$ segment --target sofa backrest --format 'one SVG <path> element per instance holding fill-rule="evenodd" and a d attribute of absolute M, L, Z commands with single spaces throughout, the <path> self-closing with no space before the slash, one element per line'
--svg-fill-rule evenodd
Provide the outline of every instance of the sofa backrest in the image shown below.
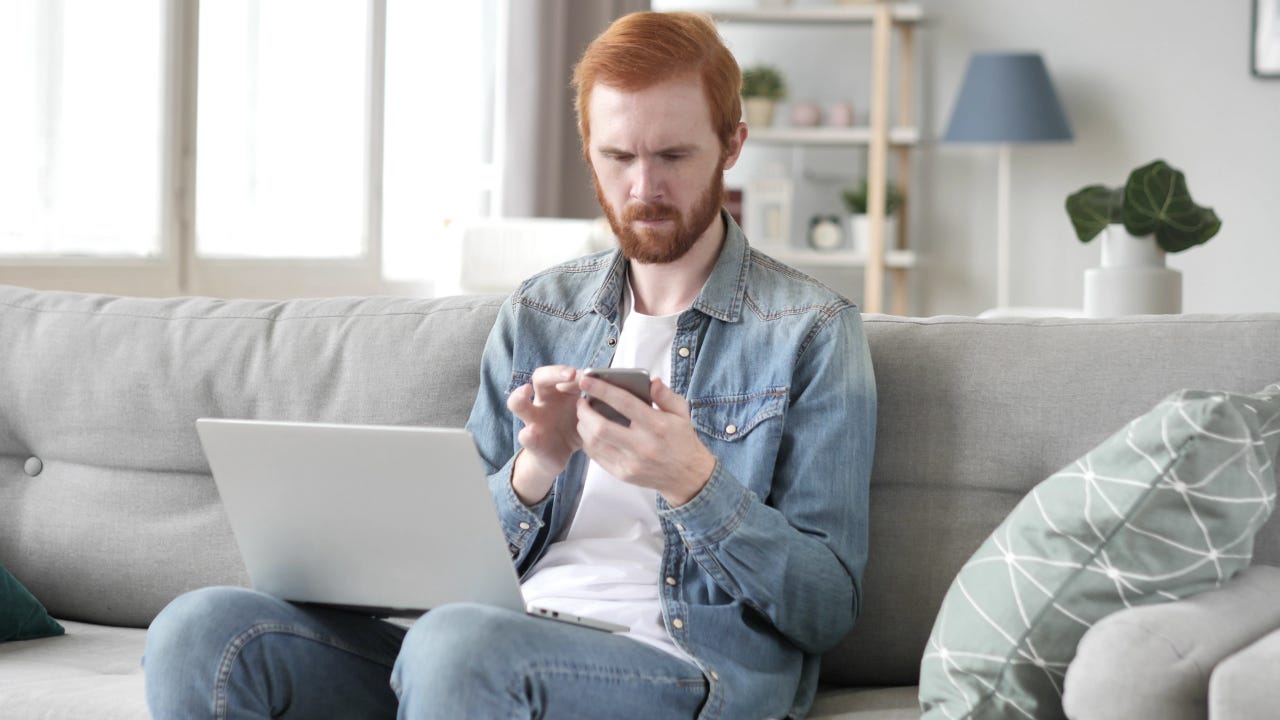
<path fill-rule="evenodd" d="M 346 298 L 275 302 L 206 299 L 133 299 L 0 287 L 0 561 L 60 618 L 143 627 L 174 595 L 199 586 L 247 582 L 194 430 L 194 419 L 204 416 L 392 424 L 462 425 L 475 396 L 482 347 L 502 299 L 494 295 L 434 299 Z M 824 679 L 846 685 L 914 685 L 927 636 L 947 586 L 965 560 L 1032 486 L 1083 453 L 1177 388 L 1209 388 L 1252 392 L 1280 379 L 1280 314 L 1236 316 L 1158 316 L 1102 320 L 865 317 L 877 380 L 879 420 L 871 502 L 871 541 L 862 615 L 855 630 L 824 659 Z M 1280 565 L 1280 532 L 1272 521 L 1259 537 L 1257 560 Z"/>
<path fill-rule="evenodd" d="M 247 579 L 193 426 L 198 416 L 363 423 L 461 426 L 468 416 L 479 382 L 479 357 L 501 299 L 494 296 L 438 299 L 346 298 L 273 301 L 226 301 L 204 298 L 138 299 L 0 287 L 0 559 L 58 618 L 145 627 L 162 607 L 180 592 L 212 584 L 245 584 Z"/>

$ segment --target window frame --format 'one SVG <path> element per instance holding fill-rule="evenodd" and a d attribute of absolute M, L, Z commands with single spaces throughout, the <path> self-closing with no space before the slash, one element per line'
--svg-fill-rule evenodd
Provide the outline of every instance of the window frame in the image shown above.
<path fill-rule="evenodd" d="M 6 256 L 0 259 L 0 283 L 34 288 L 162 297 L 190 295 L 248 298 L 279 298 L 360 294 L 430 295 L 430 283 L 386 280 L 382 271 L 382 201 L 387 0 L 365 0 L 370 17 L 367 61 L 365 190 L 363 253 L 355 258 L 245 258 L 199 257 L 196 251 L 195 208 L 199 14 L 200 0 L 166 0 L 163 100 L 160 252 L 150 257 L 63 255 Z"/>

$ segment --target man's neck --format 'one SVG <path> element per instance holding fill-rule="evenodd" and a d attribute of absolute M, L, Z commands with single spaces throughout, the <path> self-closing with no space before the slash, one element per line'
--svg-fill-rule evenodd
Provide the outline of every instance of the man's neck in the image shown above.
<path fill-rule="evenodd" d="M 671 263 L 651 264 L 640 263 L 633 260 L 629 262 L 630 281 L 633 294 L 633 308 L 643 315 L 662 316 L 680 312 L 692 305 L 713 270 L 725 240 L 726 230 L 722 215 L 718 215 L 684 256 Z"/>

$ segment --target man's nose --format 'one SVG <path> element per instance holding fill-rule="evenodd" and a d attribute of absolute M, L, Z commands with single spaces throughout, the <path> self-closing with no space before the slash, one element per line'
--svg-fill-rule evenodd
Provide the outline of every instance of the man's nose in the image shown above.
<path fill-rule="evenodd" d="M 633 167 L 633 176 L 631 184 L 631 192 L 632 198 L 640 202 L 649 203 L 662 199 L 664 190 L 664 183 L 661 171 L 657 164 L 649 160 L 638 160 Z"/>

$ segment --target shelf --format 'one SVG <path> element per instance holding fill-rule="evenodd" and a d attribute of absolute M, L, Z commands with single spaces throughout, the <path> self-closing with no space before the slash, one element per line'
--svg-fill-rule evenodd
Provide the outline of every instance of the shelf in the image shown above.
<path fill-rule="evenodd" d="M 715 9 L 704 11 L 718 22 L 814 24 L 872 24 L 877 4 L 869 2 L 857 5 L 803 7 L 765 8 L 734 10 Z M 916 23 L 923 19 L 922 7 L 916 3 L 894 2 L 890 4 L 893 21 L 901 23 Z"/>
<path fill-rule="evenodd" d="M 798 248 L 758 247 L 760 251 L 781 262 L 800 267 L 853 268 L 866 266 L 868 258 L 866 253 L 843 250 L 822 251 Z M 909 250 L 892 250 L 885 253 L 885 268 L 902 269 L 914 267 L 917 261 L 916 252 Z"/>
<path fill-rule="evenodd" d="M 828 127 L 808 128 L 790 127 L 767 127 L 748 130 L 748 142 L 813 146 L 853 146 L 868 145 L 871 141 L 871 131 L 869 127 L 834 128 Z M 890 145 L 909 146 L 918 144 L 920 134 L 917 127 L 895 127 L 890 130 Z"/>

